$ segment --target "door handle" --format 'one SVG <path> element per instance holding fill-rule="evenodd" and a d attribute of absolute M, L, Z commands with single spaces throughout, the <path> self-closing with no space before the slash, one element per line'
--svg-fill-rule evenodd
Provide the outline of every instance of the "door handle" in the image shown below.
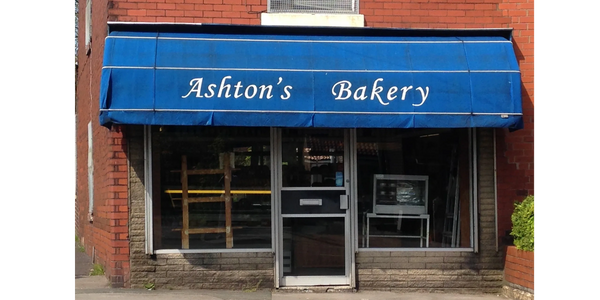
<path fill-rule="evenodd" d="M 345 195 L 340 195 L 340 209 L 345 209 L 346 211 L 349 207 L 349 195 L 343 194 Z"/>
<path fill-rule="evenodd" d="M 300 206 L 312 205 L 313 206 L 322 206 L 322 199 L 300 199 L 300 203 L 299 201 Z"/>

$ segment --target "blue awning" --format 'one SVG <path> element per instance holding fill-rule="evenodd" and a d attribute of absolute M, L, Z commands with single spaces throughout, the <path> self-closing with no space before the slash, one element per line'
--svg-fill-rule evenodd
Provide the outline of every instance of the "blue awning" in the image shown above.
<path fill-rule="evenodd" d="M 330 35 L 305 33 L 283 34 L 279 31 L 269 33 L 248 27 L 242 32 L 221 32 L 213 30 L 208 32 L 140 31 L 112 31 L 106 39 L 100 96 L 100 120 L 102 125 L 117 124 L 236 126 L 379 128 L 438 128 L 489 127 L 522 128 L 521 82 L 519 69 L 511 41 L 505 37 L 486 33 L 451 36 L 427 34 L 419 35 L 412 31 L 398 31 L 397 35 L 362 29 L 358 35 L 348 34 L 349 29 L 342 30 L 343 34 Z"/>

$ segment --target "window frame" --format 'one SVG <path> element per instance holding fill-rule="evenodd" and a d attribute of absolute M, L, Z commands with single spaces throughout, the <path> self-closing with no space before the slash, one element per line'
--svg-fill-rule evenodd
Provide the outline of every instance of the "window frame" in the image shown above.
<path fill-rule="evenodd" d="M 89 54 L 91 49 L 92 35 L 92 0 L 86 0 L 85 13 L 85 32 L 84 36 L 85 42 L 85 46 L 86 54 Z"/>
<path fill-rule="evenodd" d="M 145 207 L 145 253 L 149 255 L 162 254 L 204 253 L 245 253 L 268 252 L 273 253 L 275 248 L 275 238 L 273 234 L 273 224 L 271 221 L 271 247 L 267 248 L 237 248 L 229 249 L 225 248 L 203 249 L 154 249 L 154 226 L 153 199 L 154 181 L 152 177 L 153 169 L 152 163 L 153 159 L 152 148 L 152 126 L 148 125 L 144 125 L 144 135 L 143 139 L 144 157 L 144 183 L 145 197 L 144 201 Z M 273 196 L 271 193 L 271 219 L 273 218 L 274 202 Z M 273 153 L 273 141 L 270 136 L 270 153 Z M 271 188 L 273 184 L 273 174 L 271 171 Z M 272 155 L 269 162 L 272 163 Z"/>
<path fill-rule="evenodd" d="M 333 10 L 335 9 L 330 10 L 314 9 L 315 10 L 309 9 L 278 9 L 273 7 L 276 1 L 272 0 L 268 0 L 267 5 L 267 13 L 291 13 L 322 14 L 359 14 L 360 3 L 358 2 L 361 0 L 343 0 L 351 3 L 352 8 L 350 11 L 342 10 Z M 303 0 L 281 0 L 276 3 L 286 2 L 305 1 Z M 342 0 L 331 0 L 331 3 L 340 2 Z"/>
<path fill-rule="evenodd" d="M 469 209 L 470 227 L 470 247 L 392 247 L 386 248 L 382 247 L 376 248 L 372 248 L 362 247 L 360 242 L 359 235 L 355 234 L 354 246 L 357 252 L 463 252 L 478 253 L 479 249 L 478 244 L 479 240 L 478 223 L 478 217 L 477 178 L 477 150 L 476 128 L 468 128 L 468 154 L 469 176 L 469 182 L 470 186 L 469 193 L 469 199 L 470 205 Z M 356 219 L 354 223 L 356 227 L 354 229 L 358 234 L 359 230 L 358 225 L 359 225 L 358 218 L 360 218 L 358 210 L 355 210 L 354 214 Z M 358 184 L 355 180 L 354 184 Z M 357 137 L 354 142 L 357 142 Z"/>

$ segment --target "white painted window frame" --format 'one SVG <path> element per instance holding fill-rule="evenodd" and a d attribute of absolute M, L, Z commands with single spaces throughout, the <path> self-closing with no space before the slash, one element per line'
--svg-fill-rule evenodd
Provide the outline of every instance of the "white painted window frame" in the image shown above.
<path fill-rule="evenodd" d="M 91 46 L 92 34 L 92 0 L 86 0 L 85 13 L 85 49 L 88 54 Z"/>
<path fill-rule="evenodd" d="M 145 198 L 145 254 L 154 254 L 154 246 L 153 235 L 154 237 L 153 223 L 152 194 L 152 149 L 151 126 L 145 125 L 144 128 L 144 176 Z"/>

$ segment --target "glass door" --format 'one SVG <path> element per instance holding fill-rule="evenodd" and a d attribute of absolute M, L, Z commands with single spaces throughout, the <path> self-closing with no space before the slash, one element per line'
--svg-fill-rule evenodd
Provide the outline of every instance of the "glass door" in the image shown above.
<path fill-rule="evenodd" d="M 294 129 L 287 128 L 279 130 L 280 152 L 279 173 L 279 207 L 281 212 L 278 216 L 278 252 L 279 286 L 345 285 L 350 283 L 350 231 L 349 196 L 348 138 L 344 129 Z"/>

